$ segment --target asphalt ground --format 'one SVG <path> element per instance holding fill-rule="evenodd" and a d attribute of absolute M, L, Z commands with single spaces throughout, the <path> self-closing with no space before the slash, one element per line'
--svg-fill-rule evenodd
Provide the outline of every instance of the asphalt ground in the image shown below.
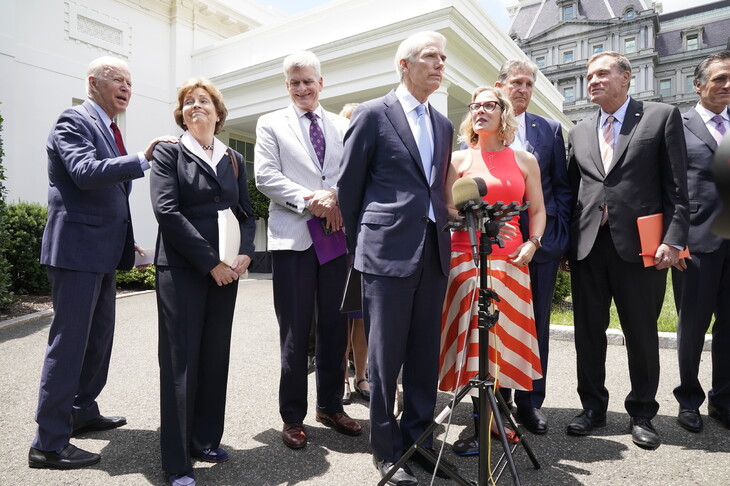
<path fill-rule="evenodd" d="M 167 484 L 160 465 L 156 307 L 154 292 L 145 292 L 118 299 L 116 335 L 108 384 L 98 401 L 104 415 L 125 415 L 129 423 L 120 429 L 84 435 L 72 440 L 75 445 L 102 455 L 101 463 L 84 469 L 68 471 L 30 469 L 27 464 L 28 449 L 35 430 L 34 414 L 40 374 L 50 320 L 49 313 L 0 324 L 0 444 L 1 450 L 0 485 L 85 485 L 94 486 Z M 660 410 L 653 422 L 664 443 L 655 451 L 642 450 L 632 443 L 623 401 L 629 386 L 625 348 L 621 345 L 609 345 L 607 386 L 611 394 L 607 426 L 588 437 L 569 437 L 564 428 L 580 408 L 576 387 L 574 347 L 568 331 L 555 329 L 551 344 L 547 399 L 543 408 L 549 420 L 549 432 L 544 436 L 525 435 L 541 466 L 536 471 L 521 445 L 513 453 L 522 485 L 722 485 L 730 483 L 730 431 L 706 415 L 706 403 L 701 409 L 706 427 L 700 435 L 685 431 L 676 423 L 677 405 L 671 392 L 678 380 L 675 348 L 661 348 Z M 273 309 L 271 282 L 267 275 L 255 275 L 241 282 L 235 315 L 225 431 L 222 443 L 232 458 L 225 464 L 194 463 L 198 484 L 256 486 L 299 485 L 356 486 L 377 484 L 380 478 L 373 465 L 368 440 L 368 407 L 355 393 L 353 403 L 344 409 L 364 426 L 363 436 L 353 438 L 342 435 L 315 422 L 313 405 L 305 422 L 310 439 L 306 449 L 292 451 L 281 443 L 277 398 L 279 367 L 278 328 Z M 471 404 L 457 405 L 447 437 L 443 425 L 437 429 L 437 445 L 446 442 L 445 457 L 458 466 L 464 478 L 477 481 L 477 457 L 456 457 L 449 447 L 455 440 L 472 434 Z M 708 388 L 710 383 L 710 355 L 706 351 L 702 356 L 701 381 Z M 421 485 L 431 484 L 428 473 L 412 465 Z M 503 450 L 496 440 L 491 443 L 492 459 L 496 461 Z M 514 484 L 510 473 L 506 470 L 497 484 Z M 310 404 L 314 404 L 314 374 L 309 375 Z M 438 411 L 446 406 L 451 396 L 440 393 Z M 456 484 L 448 480 L 436 478 L 434 485 Z M 674 341 L 667 335 L 662 342 L 668 347 Z"/>

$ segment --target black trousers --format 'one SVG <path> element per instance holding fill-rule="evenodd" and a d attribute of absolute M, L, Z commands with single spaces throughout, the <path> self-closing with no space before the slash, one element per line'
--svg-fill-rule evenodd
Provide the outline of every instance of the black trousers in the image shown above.
<path fill-rule="evenodd" d="M 209 274 L 203 275 L 195 269 L 158 266 L 156 270 L 159 337 L 158 353 L 160 372 L 162 468 L 169 474 L 183 474 L 192 471 L 190 448 L 203 449 L 219 447 L 223 432 L 229 364 L 232 322 L 239 281 L 219 287 Z"/>
<path fill-rule="evenodd" d="M 659 362 L 657 320 L 662 307 L 666 284 L 667 270 L 659 270 L 623 260 L 616 251 L 607 225 L 600 229 L 592 250 L 585 259 L 571 262 L 571 266 L 575 329 L 575 344 L 577 360 L 578 391 L 583 408 L 603 413 L 608 408 L 609 393 L 605 386 L 607 338 L 605 332 L 608 328 L 611 299 L 615 302 L 626 342 L 631 390 L 625 399 L 624 405 L 630 416 L 653 418 L 660 407 L 655 399 L 659 381 Z"/>

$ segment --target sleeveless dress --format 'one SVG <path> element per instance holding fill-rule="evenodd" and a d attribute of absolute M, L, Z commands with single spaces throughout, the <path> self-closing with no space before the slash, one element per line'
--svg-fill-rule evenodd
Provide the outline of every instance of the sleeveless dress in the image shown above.
<path fill-rule="evenodd" d="M 536 335 L 528 266 L 517 266 L 511 263 L 508 257 L 523 241 L 518 222 L 519 217 L 515 216 L 512 221 L 519 231 L 512 240 L 504 240 L 505 248 L 494 246 L 488 262 L 489 287 L 497 293 L 501 301 L 494 303 L 500 314 L 498 322 L 489 331 L 489 374 L 496 379 L 497 386 L 521 390 L 532 390 L 532 381 L 542 377 L 542 372 Z M 443 307 L 439 377 L 439 390 L 454 391 L 466 385 L 479 371 L 478 295 L 479 285 L 479 270 L 474 263 L 467 231 L 452 232 L 451 265 L 446 296 Z M 524 201 L 525 185 L 524 177 L 515 159 L 513 150 L 508 147 L 498 152 L 483 152 L 478 149 L 469 149 L 471 164 L 461 177 L 482 177 L 487 184 L 488 192 L 484 200 L 492 203 L 499 201 L 506 203 Z"/>

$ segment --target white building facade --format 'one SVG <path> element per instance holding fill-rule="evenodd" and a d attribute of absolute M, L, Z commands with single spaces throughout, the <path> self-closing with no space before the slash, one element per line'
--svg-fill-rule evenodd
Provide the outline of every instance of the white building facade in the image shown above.
<path fill-rule="evenodd" d="M 244 154 L 251 171 L 256 121 L 260 115 L 286 106 L 289 102 L 281 69 L 283 58 L 295 51 L 309 49 L 320 57 L 325 86 L 319 101 L 328 110 L 338 112 L 345 103 L 363 101 L 383 95 L 398 84 L 393 59 L 398 44 L 410 34 L 424 30 L 437 30 L 448 38 L 446 76 L 441 89 L 432 96 L 430 101 L 458 127 L 475 86 L 494 84 L 501 62 L 526 56 L 474 0 L 338 0 L 291 17 L 252 0 L 0 0 L 0 111 L 5 120 L 2 134 L 5 152 L 7 200 L 46 203 L 47 182 L 45 142 L 49 132 L 62 110 L 85 99 L 84 76 L 90 60 L 106 54 L 124 58 L 131 66 L 133 95 L 127 112 L 118 118 L 128 151 L 141 151 L 154 136 L 181 133 L 172 116 L 177 87 L 186 79 L 193 76 L 209 77 L 223 94 L 229 113 L 224 132 L 218 137 Z M 156 225 L 150 206 L 148 178 L 135 181 L 131 202 L 137 240 L 144 247 L 154 246 Z M 562 112 L 563 98 L 545 76 L 539 75 L 530 111 L 558 120 L 567 128 L 571 124 Z M 257 236 L 257 250 L 265 248 L 265 233 Z"/>

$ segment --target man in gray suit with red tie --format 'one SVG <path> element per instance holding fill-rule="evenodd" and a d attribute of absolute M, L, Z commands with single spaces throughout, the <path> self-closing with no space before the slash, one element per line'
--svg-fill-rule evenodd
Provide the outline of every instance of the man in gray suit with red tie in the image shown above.
<path fill-rule="evenodd" d="M 131 76 L 125 61 L 111 57 L 103 57 L 90 62 L 86 80 L 88 100 L 63 112 L 50 134 L 47 142 L 49 187 L 48 196 L 48 218 L 43 237 L 40 262 L 46 266 L 51 285 L 54 311 L 42 373 L 36 419 L 38 429 L 29 452 L 29 467 L 38 468 L 73 469 L 97 463 L 101 456 L 77 448 L 68 442 L 70 437 L 89 432 L 115 428 L 126 424 L 125 417 L 105 417 L 101 415 L 96 400 L 106 383 L 114 333 L 116 288 L 115 269 L 130 269 L 133 265 L 135 248 L 128 200 L 132 180 L 143 177 L 156 143 L 167 138 L 153 140 L 144 152 L 128 155 L 114 118 L 126 110 L 131 96 Z"/>
<path fill-rule="evenodd" d="M 359 105 L 346 135 L 339 189 L 339 196 L 350 249 L 355 255 L 355 268 L 362 272 L 363 308 L 369 343 L 369 362 L 371 443 L 376 466 L 383 477 L 432 422 L 436 399 L 441 313 L 449 268 L 450 234 L 441 230 L 448 220 L 444 198 L 444 182 L 452 148 L 453 128 L 451 123 L 428 102 L 428 98 L 441 85 L 445 64 L 445 38 L 437 32 L 420 32 L 406 39 L 398 49 L 394 60 L 402 84 L 385 96 Z M 402 366 L 403 370 L 404 407 L 399 425 L 393 413 L 397 381 Z M 389 483 L 406 486 L 418 484 L 408 465 L 395 473 Z M 433 471 L 433 464 L 418 452 L 413 457 L 426 468 Z M 433 441 L 430 437 L 423 446 L 430 448 Z"/>
<path fill-rule="evenodd" d="M 659 407 L 656 397 L 659 381 L 659 361 L 657 321 L 663 302 L 668 267 L 677 264 L 680 249 L 686 245 L 689 219 L 686 173 L 686 150 L 679 109 L 662 103 L 642 102 L 627 96 L 632 75 L 630 62 L 622 54 L 607 51 L 590 57 L 587 66 L 587 89 L 591 100 L 601 108 L 580 122 L 569 134 L 568 168 L 569 180 L 575 200 L 572 210 L 570 262 L 574 311 L 578 390 L 583 410 L 567 427 L 567 434 L 582 436 L 591 434 L 595 428 L 605 426 L 609 395 L 605 385 L 607 336 L 611 299 L 615 301 L 626 341 L 631 389 L 624 402 L 630 421 L 632 439 L 637 446 L 649 449 L 659 447 L 661 440 L 651 421 Z M 663 213 L 664 230 L 651 267 L 643 267 L 637 217 Z"/>
<path fill-rule="evenodd" d="M 330 231 L 341 231 L 342 221 L 336 190 L 339 178 L 343 136 L 348 123 L 346 119 L 323 109 L 318 100 L 324 85 L 319 61 L 313 53 L 304 51 L 289 55 L 282 64 L 291 101 L 289 107 L 261 116 L 257 122 L 254 166 L 257 188 L 270 198 L 268 229 L 268 247 L 272 252 L 274 306 L 280 328 L 281 372 L 279 387 L 279 408 L 283 423 L 282 442 L 293 450 L 305 447 L 308 440 L 303 421 L 307 413 L 307 389 L 308 345 L 312 320 L 316 319 L 316 345 L 315 368 L 317 389 L 316 420 L 346 435 L 355 436 L 361 434 L 361 426 L 344 412 L 342 404 L 345 370 L 344 356 L 347 339 L 347 318 L 339 310 L 347 272 L 346 254 L 320 264 L 307 223 L 318 217 Z"/>
<path fill-rule="evenodd" d="M 673 269 L 673 282 L 675 301 L 679 317 L 678 326 L 678 350 L 680 383 L 673 391 L 679 404 L 678 423 L 690 432 L 699 432 L 704 428 L 699 408 L 706 398 L 698 377 L 699 367 L 706 333 L 714 316 L 712 335 L 712 383 L 708 395 L 708 414 L 719 421 L 725 428 L 730 428 L 730 241 L 712 233 L 711 227 L 722 210 L 722 204 L 713 173 L 713 158 L 722 138 L 730 128 L 730 51 L 726 50 L 703 59 L 695 69 L 694 86 L 700 97 L 698 104 L 683 114 L 684 132 L 687 147 L 690 226 L 688 245 L 692 257 L 680 262 L 681 271 Z"/>

